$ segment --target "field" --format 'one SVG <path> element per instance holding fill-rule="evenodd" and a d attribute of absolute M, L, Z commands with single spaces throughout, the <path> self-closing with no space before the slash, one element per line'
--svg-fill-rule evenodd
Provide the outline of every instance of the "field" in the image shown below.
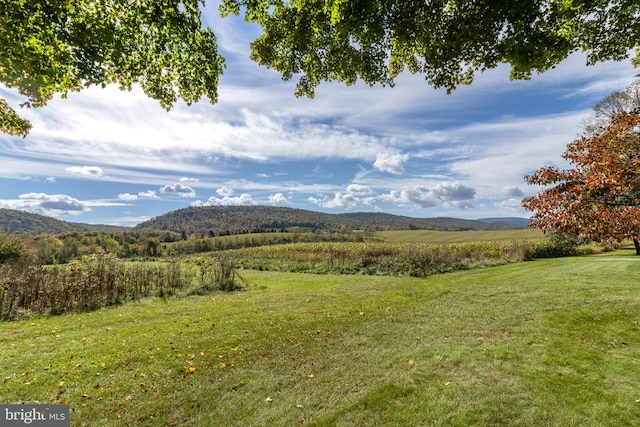
<path fill-rule="evenodd" d="M 529 228 L 525 229 L 515 229 L 456 231 L 413 230 L 403 231 L 383 231 L 375 233 L 375 237 L 385 242 L 394 243 L 436 243 L 441 244 L 466 242 L 475 241 L 525 241 L 544 238 L 544 234 L 538 229 Z"/>
<path fill-rule="evenodd" d="M 319 275 L 243 270 L 250 284 L 248 291 L 177 298 L 152 299 L 88 313 L 36 318 L 0 324 L 0 362 L 3 385 L 0 399 L 3 403 L 36 402 L 46 403 L 63 402 L 71 405 L 73 426 L 231 426 L 285 426 L 303 424 L 319 426 L 390 425 L 567 426 L 640 425 L 640 396 L 636 381 L 640 370 L 640 295 L 637 284 L 640 266 L 628 248 L 603 255 L 537 260 L 418 278 L 351 275 Z"/>

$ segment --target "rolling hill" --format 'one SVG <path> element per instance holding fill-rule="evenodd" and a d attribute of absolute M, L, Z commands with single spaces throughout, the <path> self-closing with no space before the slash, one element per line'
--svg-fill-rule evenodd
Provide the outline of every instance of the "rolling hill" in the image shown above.
<path fill-rule="evenodd" d="M 324 230 L 339 229 L 344 226 L 352 230 L 365 229 L 383 230 L 387 229 L 392 230 L 424 229 L 448 231 L 459 230 L 484 230 L 504 228 L 525 228 L 528 220 L 508 218 L 501 222 L 494 218 L 483 221 L 452 218 L 417 218 L 381 213 L 352 213 L 330 214 L 293 208 L 265 206 L 211 206 L 209 207 L 190 207 L 172 211 L 137 225 L 135 230 L 158 230 L 196 234 L 218 233 L 222 231 L 231 233 L 244 232 L 278 231 L 297 227 L 302 230 Z"/>
<path fill-rule="evenodd" d="M 215 206 L 213 207 L 189 207 L 169 212 L 142 223 L 133 228 L 118 226 L 69 222 L 50 217 L 22 211 L 0 208 L 0 231 L 15 233 L 48 234 L 77 231 L 98 231 L 107 232 L 130 231 L 166 231 L 191 234 L 208 234 L 212 232 L 218 234 L 222 231 L 229 233 L 247 232 L 280 231 L 297 227 L 300 231 L 323 230 L 335 230 L 345 227 L 351 230 L 409 230 L 414 229 L 448 231 L 473 230 L 486 230 L 510 228 L 526 228 L 528 220 L 521 218 L 489 218 L 478 220 L 469 220 L 445 217 L 433 218 L 418 218 L 381 213 L 350 213 L 330 214 L 306 210 L 283 207 L 261 206 Z"/>
<path fill-rule="evenodd" d="M 91 224 L 75 223 L 59 220 L 55 218 L 37 214 L 22 211 L 0 208 L 0 231 L 15 233 L 48 234 L 56 234 L 64 232 L 79 231 L 100 231 L 107 232 L 132 230 L 131 228 L 118 226 Z"/>

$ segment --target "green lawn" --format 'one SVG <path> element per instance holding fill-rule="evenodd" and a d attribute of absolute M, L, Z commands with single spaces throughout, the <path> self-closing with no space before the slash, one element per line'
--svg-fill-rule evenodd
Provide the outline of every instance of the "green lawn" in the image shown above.
<path fill-rule="evenodd" d="M 252 288 L 244 292 L 142 302 L 96 312 L 0 324 L 1 403 L 64 401 L 72 406 L 72 425 L 103 426 L 232 426 L 288 426 L 305 423 L 318 426 L 640 426 L 640 262 L 612 259 L 608 256 L 538 260 L 424 278 L 337 276 L 243 271 Z M 630 255 L 630 251 L 618 251 L 617 257 Z"/>

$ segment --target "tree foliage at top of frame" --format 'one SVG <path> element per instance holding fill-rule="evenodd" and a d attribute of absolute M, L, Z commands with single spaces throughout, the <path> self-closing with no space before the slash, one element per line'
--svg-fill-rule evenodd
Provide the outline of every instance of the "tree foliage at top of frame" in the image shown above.
<path fill-rule="evenodd" d="M 80 0 L 50 0 L 40 1 L 16 0 L 3 0 L 0 15 L 0 81 L 7 87 L 15 89 L 28 100 L 20 106 L 42 107 L 58 92 L 64 97 L 69 93 L 93 85 L 105 86 L 116 82 L 122 90 L 130 90 L 133 84 L 139 84 L 148 97 L 158 100 L 163 108 L 170 109 L 179 98 L 190 104 L 205 96 L 214 104 L 217 100 L 218 77 L 222 74 L 223 58 L 217 53 L 217 42 L 212 30 L 201 27 L 199 0 L 116 0 L 102 1 Z M 32 126 L 28 121 L 20 117 L 6 100 L 0 98 L 0 128 L 4 133 L 26 136 Z"/>
<path fill-rule="evenodd" d="M 251 44 L 253 60 L 282 73 L 284 80 L 300 74 L 295 95 L 313 97 L 315 88 L 323 81 L 339 81 L 350 85 L 360 79 L 371 85 L 378 83 L 392 86 L 396 77 L 404 70 L 423 74 L 430 85 L 451 91 L 461 84 L 470 84 L 476 72 L 496 67 L 500 62 L 511 65 L 511 79 L 527 79 L 535 72 L 543 72 L 553 67 L 575 51 L 585 51 L 589 64 L 607 60 L 621 60 L 627 58 L 631 50 L 637 47 L 640 34 L 640 3 L 633 0 L 520 0 L 513 1 L 467 0 L 222 0 L 222 14 L 244 14 L 247 21 L 259 23 L 265 33 Z"/>

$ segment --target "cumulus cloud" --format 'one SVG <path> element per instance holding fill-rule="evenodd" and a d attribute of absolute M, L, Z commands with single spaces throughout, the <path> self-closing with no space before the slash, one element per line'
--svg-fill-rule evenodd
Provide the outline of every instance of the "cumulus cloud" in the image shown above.
<path fill-rule="evenodd" d="M 409 156 L 405 154 L 395 153 L 378 153 L 374 162 L 373 166 L 380 171 L 398 175 L 404 173 L 404 168 L 403 163 L 408 160 Z"/>
<path fill-rule="evenodd" d="M 269 196 L 269 203 L 273 205 L 280 204 L 284 204 L 288 203 L 287 197 L 282 194 L 284 193 L 277 193 Z"/>
<path fill-rule="evenodd" d="M 210 197 L 205 203 L 199 200 L 192 203 L 191 206 L 227 206 L 231 205 L 242 206 L 257 205 L 250 194 L 243 193 L 239 196 L 231 197 L 228 195 L 221 198 L 218 198 L 214 196 Z"/>
<path fill-rule="evenodd" d="M 433 187 L 423 186 L 416 186 L 410 189 L 394 190 L 388 194 L 380 196 L 380 200 L 395 203 L 401 206 L 416 206 L 422 208 L 428 208 L 440 205 L 450 206 L 462 209 L 472 207 L 469 201 L 475 197 L 475 189 L 460 183 L 453 183 L 443 182 Z"/>
<path fill-rule="evenodd" d="M 217 194 L 222 196 L 227 197 L 232 195 L 234 191 L 231 188 L 227 187 L 221 187 L 216 190 L 216 192 Z"/>
<path fill-rule="evenodd" d="M 359 199 L 355 197 L 351 194 L 344 194 L 340 192 L 336 192 L 333 199 L 329 199 L 328 197 L 324 196 L 321 198 L 317 198 L 311 197 L 307 200 L 321 207 L 326 208 L 341 208 L 347 210 L 354 208 L 359 203 Z"/>
<path fill-rule="evenodd" d="M 20 195 L 18 199 L 10 200 L 0 200 L 0 207 L 11 209 L 26 211 L 49 216 L 54 216 L 68 214 L 74 215 L 90 211 L 89 204 L 64 194 L 27 193 Z"/>
<path fill-rule="evenodd" d="M 502 211 L 517 212 L 521 213 L 524 212 L 524 208 L 522 206 L 521 199 L 511 198 L 510 199 L 495 203 L 494 206 Z"/>
<path fill-rule="evenodd" d="M 196 195 L 195 190 L 188 186 L 183 185 L 179 183 L 172 185 L 166 185 L 160 188 L 161 193 L 177 194 L 183 197 L 195 197 Z"/>
<path fill-rule="evenodd" d="M 65 170 L 71 173 L 86 176 L 97 177 L 101 177 L 103 174 L 103 169 L 97 166 L 74 166 L 70 167 L 67 167 Z"/>
<path fill-rule="evenodd" d="M 503 194 L 508 197 L 515 197 L 513 198 L 519 197 L 523 197 L 524 195 L 522 191 L 519 187 L 513 186 L 506 186 L 503 190 Z"/>
<path fill-rule="evenodd" d="M 363 204 L 374 207 L 374 208 L 378 209 L 379 207 L 377 201 L 375 197 L 368 197 L 361 200 Z"/>
<path fill-rule="evenodd" d="M 351 184 L 346 188 L 347 192 L 352 194 L 359 195 L 368 195 L 373 193 L 372 189 L 368 186 L 357 184 Z"/>
<path fill-rule="evenodd" d="M 129 193 L 122 193 L 118 195 L 118 199 L 126 201 L 133 201 L 138 199 L 138 197 L 137 195 L 133 195 Z"/>
<path fill-rule="evenodd" d="M 197 178 L 183 177 L 178 181 L 183 182 L 198 182 L 201 181 Z"/>

